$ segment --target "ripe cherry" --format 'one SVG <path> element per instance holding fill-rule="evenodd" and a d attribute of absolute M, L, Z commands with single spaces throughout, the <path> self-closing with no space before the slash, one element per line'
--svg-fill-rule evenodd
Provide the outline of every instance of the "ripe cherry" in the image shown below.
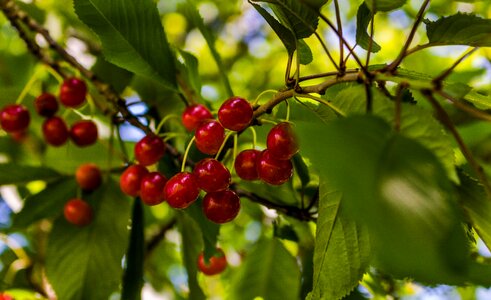
<path fill-rule="evenodd" d="M 222 163 L 217 160 L 210 158 L 205 158 L 197 163 L 194 168 L 193 173 L 196 177 L 200 188 L 207 192 L 217 191 L 226 189 L 229 185 L 231 180 L 231 175 L 229 171 Z"/>
<path fill-rule="evenodd" d="M 140 198 L 145 204 L 153 206 L 162 203 L 164 200 L 162 192 L 167 181 L 167 178 L 159 172 L 151 172 L 143 176 L 141 180 L 140 189 Z"/>
<path fill-rule="evenodd" d="M 289 160 L 297 153 L 299 149 L 297 141 L 291 125 L 286 122 L 281 122 L 272 128 L 268 134 L 267 139 L 267 148 L 272 156 L 277 159 L 282 160 Z"/>
<path fill-rule="evenodd" d="M 88 146 L 93 144 L 97 141 L 98 137 L 98 130 L 96 125 L 93 121 L 89 120 L 83 120 L 77 122 L 73 124 L 70 130 L 70 135 L 71 139 L 77 146 L 82 147 Z"/>
<path fill-rule="evenodd" d="M 155 163 L 161 159 L 165 153 L 165 145 L 161 138 L 153 134 L 149 134 L 140 140 L 135 146 L 134 151 L 135 157 L 141 165 L 146 166 L 151 165 Z"/>
<path fill-rule="evenodd" d="M 92 163 L 86 163 L 88 164 L 83 164 L 78 167 L 76 171 L 75 176 L 77 182 L 81 189 L 87 191 L 92 191 L 98 188 L 102 183 L 102 175 L 100 170 L 98 166 Z"/>
<path fill-rule="evenodd" d="M 165 185 L 163 192 L 164 199 L 166 200 L 171 207 L 183 209 L 186 208 L 194 202 L 198 197 L 200 192 L 197 180 L 194 174 L 187 172 L 182 172 L 175 175 L 169 179 Z"/>
<path fill-rule="evenodd" d="M 292 177 L 293 173 L 293 166 L 290 160 L 281 160 L 277 159 L 271 154 L 269 150 L 263 150 L 258 158 L 257 165 L 257 170 L 259 178 L 265 182 L 274 185 L 280 185 L 288 181 Z"/>
<path fill-rule="evenodd" d="M 182 122 L 184 126 L 188 131 L 192 131 L 196 129 L 199 124 L 205 120 L 214 118 L 209 110 L 204 105 L 200 104 L 195 104 L 197 105 L 192 105 L 187 107 L 182 114 Z"/>
<path fill-rule="evenodd" d="M 123 172 L 120 178 L 120 187 L 123 192 L 124 193 L 130 196 L 136 197 L 140 194 L 140 190 L 142 178 L 147 174 L 148 174 L 148 170 L 144 166 L 140 165 L 131 165 Z"/>
<path fill-rule="evenodd" d="M 218 253 L 211 257 L 208 262 L 205 261 L 204 254 L 203 252 L 200 253 L 198 257 L 198 269 L 203 273 L 206 275 L 210 276 L 211 275 L 215 275 L 221 273 L 225 270 L 227 266 L 227 262 L 226 257 L 222 249 L 218 248 L 216 249 Z"/>
<path fill-rule="evenodd" d="M 68 140 L 69 136 L 69 132 L 65 122 L 61 117 L 54 116 L 45 120 L 42 126 L 42 130 L 45 141 L 49 144 L 57 147 L 62 145 Z"/>
<path fill-rule="evenodd" d="M 64 209 L 64 217 L 68 222 L 81 227 L 90 224 L 92 220 L 93 214 L 92 209 L 88 203 L 79 198 L 75 198 L 70 200 L 65 204 Z"/>
<path fill-rule="evenodd" d="M 225 139 L 225 132 L 223 127 L 218 121 L 214 120 L 209 120 L 201 123 L 197 128 L 195 134 L 195 138 L 196 146 L 200 152 L 210 155 L 213 155 L 217 153 Z"/>
<path fill-rule="evenodd" d="M 252 120 L 253 115 L 253 111 L 252 107 L 248 101 L 242 98 L 238 97 L 232 97 L 225 101 L 221 106 L 218 112 L 218 118 L 221 124 L 226 128 L 230 130 L 237 131 L 243 130 L 248 127 Z"/>
<path fill-rule="evenodd" d="M 60 92 L 59 97 L 62 104 L 68 107 L 72 107 L 72 108 L 80 106 L 85 100 L 87 92 L 87 87 L 85 83 L 82 79 L 72 77 L 64 80 L 64 81 L 60 87 Z"/>
<path fill-rule="evenodd" d="M 13 300 L 15 299 L 11 296 L 5 293 L 0 293 L 0 300 Z"/>
<path fill-rule="evenodd" d="M 237 194 L 230 190 L 222 190 L 224 191 L 211 192 L 206 194 L 203 200 L 203 211 L 206 217 L 211 221 L 220 224 L 228 222 L 234 219 L 238 215 L 240 208 L 240 200 Z"/>
<path fill-rule="evenodd" d="M 4 131 L 11 133 L 12 132 L 20 131 L 24 131 L 29 126 L 30 120 L 30 116 L 29 112 L 26 107 L 22 105 L 14 104 L 4 106 L 0 112 L 0 124 Z"/>
<path fill-rule="evenodd" d="M 41 116 L 46 117 L 50 117 L 55 115 L 55 114 L 58 110 L 58 103 L 55 96 L 52 94 L 45 92 L 38 96 L 35 100 L 34 105 L 37 113 Z"/>
<path fill-rule="evenodd" d="M 246 180 L 255 180 L 259 179 L 257 171 L 257 160 L 261 152 L 261 151 L 253 149 L 249 149 L 243 151 L 239 153 L 235 159 L 234 165 L 236 173 L 241 179 Z"/>

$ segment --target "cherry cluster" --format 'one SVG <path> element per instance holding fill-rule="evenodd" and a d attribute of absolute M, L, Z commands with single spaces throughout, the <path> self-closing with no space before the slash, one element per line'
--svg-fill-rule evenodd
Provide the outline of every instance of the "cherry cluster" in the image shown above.
<path fill-rule="evenodd" d="M 88 146 L 93 144 L 97 141 L 98 135 L 97 127 L 93 121 L 87 120 L 76 121 L 69 129 L 62 117 L 56 116 L 59 108 L 58 102 L 55 95 L 50 93 L 44 92 L 35 99 L 34 106 L 37 114 L 45 118 L 42 127 L 43 137 L 47 144 L 58 147 L 66 143 L 69 137 L 74 144 L 80 147 Z M 0 112 L 0 121 L 1 127 L 15 139 L 21 138 L 25 134 L 30 122 L 30 114 L 27 108 L 20 104 L 8 104 Z M 64 80 L 60 87 L 59 96 L 60 101 L 66 108 L 76 108 L 82 105 L 85 101 L 87 91 L 87 87 L 84 81 L 75 77 L 71 77 Z"/>

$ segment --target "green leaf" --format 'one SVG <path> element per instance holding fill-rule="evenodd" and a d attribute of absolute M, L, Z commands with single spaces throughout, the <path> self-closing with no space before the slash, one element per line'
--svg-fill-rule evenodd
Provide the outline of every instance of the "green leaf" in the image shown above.
<path fill-rule="evenodd" d="M 100 78 L 106 82 L 112 85 L 115 90 L 120 93 L 126 88 L 131 81 L 133 74 L 126 70 L 106 61 L 103 56 L 99 56 L 96 62 L 92 68 L 92 71 Z"/>
<path fill-rule="evenodd" d="M 55 217 L 62 214 L 64 205 L 67 200 L 76 196 L 76 191 L 78 186 L 76 182 L 72 177 L 68 179 L 64 179 L 47 185 L 47 186 L 44 190 L 25 199 L 23 208 L 18 214 L 14 215 L 12 227 L 14 229 L 25 228 L 42 219 L 47 218 Z"/>
<path fill-rule="evenodd" d="M 178 226 L 181 233 L 182 241 L 182 257 L 187 272 L 189 291 L 189 300 L 197 300 L 206 299 L 206 298 L 197 280 L 197 261 L 199 253 L 203 250 L 203 242 L 201 238 L 201 230 L 198 224 L 194 221 L 192 217 L 184 213 L 180 212 L 177 214 L 178 222 Z"/>
<path fill-rule="evenodd" d="M 416 280 L 429 283 L 448 283 L 455 284 L 464 282 L 468 264 L 468 251 L 465 235 L 461 227 L 451 184 L 442 167 L 432 152 L 410 139 L 393 133 L 386 122 L 374 116 L 351 116 L 326 125 L 312 124 L 297 124 L 299 135 L 304 136 L 302 143 L 302 152 L 326 179 L 343 194 L 343 207 L 359 222 L 366 225 L 370 234 L 374 257 L 373 264 L 382 270 L 399 277 L 410 277 Z M 324 139 L 315 138 L 320 136 L 327 137 Z"/>
<path fill-rule="evenodd" d="M 491 109 L 491 96 L 482 94 L 477 92 L 476 90 L 472 90 L 464 96 L 464 99 L 475 105 L 477 108 L 485 110 L 487 109 Z"/>
<path fill-rule="evenodd" d="M 298 40 L 298 50 L 299 60 L 300 64 L 306 65 L 310 64 L 313 60 L 313 55 L 311 50 L 307 43 L 303 40 Z"/>
<path fill-rule="evenodd" d="M 281 23 L 282 24 L 293 32 L 296 39 L 301 39 L 306 38 L 313 34 L 317 28 L 318 24 L 318 13 L 317 11 L 301 1 L 295 0 L 251 0 L 255 2 L 269 2 L 275 14 Z"/>
<path fill-rule="evenodd" d="M 270 300 L 295 300 L 299 298 L 300 286 L 300 273 L 295 259 L 285 248 L 282 243 L 275 239 L 259 241 L 247 256 L 233 278 L 231 286 L 231 299 L 244 300 L 254 299 L 257 297 Z"/>
<path fill-rule="evenodd" d="M 341 202 L 342 194 L 328 189 L 326 184 L 322 182 L 320 186 L 319 211 L 319 215 L 317 225 L 317 236 L 314 254 L 314 286 L 311 295 L 312 299 L 340 299 L 349 294 L 358 284 L 368 266 L 370 254 L 370 245 L 367 230 L 345 215 L 342 211 Z"/>
<path fill-rule="evenodd" d="M 151 0 L 134 1 L 130 0 L 74 0 L 75 10 L 80 19 L 92 29 L 99 37 L 103 46 L 103 53 L 108 61 L 120 67 L 151 80 L 155 80 L 172 90 L 177 90 L 176 84 L 174 59 L 167 41 L 155 3 Z"/>
<path fill-rule="evenodd" d="M 198 68 L 198 64 L 199 64 L 198 60 L 195 56 L 190 53 L 183 50 L 178 51 L 184 62 L 179 64 L 179 70 L 185 75 L 190 86 L 194 92 L 200 94 L 202 86 L 201 79 Z"/>
<path fill-rule="evenodd" d="M 368 26 L 373 16 L 373 12 L 369 8 L 364 1 L 358 8 L 357 17 L 356 40 L 357 44 L 361 46 L 364 49 L 368 51 L 370 44 L 371 38 L 367 31 Z M 380 51 L 381 47 L 372 39 L 371 52 L 375 53 Z"/>
<path fill-rule="evenodd" d="M 144 220 L 143 207 L 140 199 L 138 198 L 134 201 L 131 222 L 131 229 L 128 249 L 126 254 L 125 267 L 123 278 L 121 298 L 123 300 L 141 300 L 141 290 L 143 286 L 143 271 L 145 246 L 144 235 Z"/>
<path fill-rule="evenodd" d="M 116 183 L 111 181 L 85 199 L 91 205 L 94 211 L 94 218 L 88 226 L 78 227 L 69 223 L 62 217 L 57 219 L 49 236 L 46 257 L 46 274 L 59 299 L 81 299 L 106 300 L 112 292 L 117 291 L 122 277 L 122 259 L 128 244 L 128 232 L 127 227 L 130 214 L 129 200 L 120 191 Z"/>
<path fill-rule="evenodd" d="M 225 66 L 222 61 L 221 57 L 217 50 L 215 45 L 216 39 L 213 33 L 208 26 L 205 25 L 202 17 L 197 9 L 197 6 L 194 2 L 194 0 L 187 0 L 186 2 L 179 4 L 179 8 L 191 23 L 199 29 L 205 40 L 216 63 L 219 70 L 220 76 L 228 95 L 231 96 L 235 95 L 231 86 L 227 75 Z"/>
<path fill-rule="evenodd" d="M 428 39 L 430 45 L 465 45 L 477 47 L 491 47 L 491 19 L 484 19 L 475 15 L 458 13 L 458 14 L 447 17 L 443 17 L 435 21 L 425 21 Z"/>
<path fill-rule="evenodd" d="M 403 6 L 407 1 L 408 0 L 365 0 L 365 2 L 370 10 L 377 12 L 379 11 L 386 12 L 397 9 Z"/>
<path fill-rule="evenodd" d="M 210 259 L 216 252 L 216 248 L 220 226 L 219 225 L 208 220 L 204 214 L 202 208 L 202 198 L 199 198 L 196 203 L 189 207 L 186 211 L 194 220 L 196 222 L 200 229 L 204 244 L 204 250 L 205 258 Z"/>
<path fill-rule="evenodd" d="M 50 182 L 55 181 L 60 179 L 64 176 L 54 170 L 50 168 L 44 167 L 21 165 L 12 163 L 2 163 L 0 166 L 0 186 L 9 184 L 20 185 L 28 183 L 32 181 L 39 180 Z"/>
<path fill-rule="evenodd" d="M 458 195 L 460 202 L 463 207 L 470 222 L 480 237 L 489 249 L 491 249 L 491 202 L 487 196 L 483 187 L 478 181 L 473 179 L 467 175 L 460 172 L 459 175 L 461 181 L 461 185 L 457 187 L 458 191 Z"/>

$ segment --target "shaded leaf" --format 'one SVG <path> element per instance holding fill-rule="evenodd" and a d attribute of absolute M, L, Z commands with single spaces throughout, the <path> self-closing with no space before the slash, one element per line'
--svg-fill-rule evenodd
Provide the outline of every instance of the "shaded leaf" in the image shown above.
<path fill-rule="evenodd" d="M 0 185 L 6 185 L 10 184 L 19 185 L 28 183 L 32 181 L 39 180 L 51 182 L 61 179 L 64 176 L 54 170 L 50 168 L 37 166 L 32 166 L 22 165 L 11 163 L 2 163 L 0 166 Z"/>
<path fill-rule="evenodd" d="M 428 39 L 430 45 L 465 45 L 477 47 L 487 47 L 491 46 L 491 19 L 484 19 L 475 15 L 458 13 L 458 14 L 446 17 L 443 17 L 435 21 L 425 20 Z"/>
<path fill-rule="evenodd" d="M 219 231 L 220 227 L 219 225 L 208 220 L 204 214 L 202 208 L 202 198 L 199 199 L 185 211 L 192 217 L 199 227 L 202 237 L 204 244 L 204 248 L 205 258 L 209 259 L 212 255 L 216 254 L 216 248 Z"/>
<path fill-rule="evenodd" d="M 407 1 L 408 0 L 365 0 L 365 4 L 366 3 L 368 8 L 373 11 L 375 12 L 380 11 L 385 12 L 397 9 L 403 6 Z"/>
<path fill-rule="evenodd" d="M 313 60 L 313 55 L 311 50 L 307 43 L 303 40 L 298 40 L 298 50 L 299 60 L 300 64 L 306 65 L 311 63 Z"/>
<path fill-rule="evenodd" d="M 232 299 L 243 300 L 255 299 L 257 297 L 270 300 L 294 300 L 298 299 L 300 290 L 300 273 L 295 259 L 285 248 L 282 243 L 275 239 L 259 241 L 247 256 L 233 278 L 231 289 Z"/>
<path fill-rule="evenodd" d="M 120 93 L 126 88 L 131 81 L 133 74 L 125 69 L 119 67 L 105 60 L 104 56 L 99 56 L 96 62 L 92 68 L 92 71 L 100 78 L 106 82 L 112 85 L 115 90 Z"/>
<path fill-rule="evenodd" d="M 357 17 L 356 40 L 357 44 L 359 45 L 364 49 L 368 51 L 370 45 L 370 41 L 371 37 L 367 31 L 368 26 L 373 16 L 373 12 L 370 10 L 364 1 L 358 8 Z M 380 51 L 381 47 L 372 39 L 371 52 L 375 53 Z"/>
<path fill-rule="evenodd" d="M 46 258 L 46 274 L 59 299 L 81 299 L 106 300 L 112 292 L 117 291 L 122 277 L 122 259 L 128 245 L 128 232 L 127 227 L 130 214 L 129 200 L 120 191 L 115 182 L 111 181 L 85 199 L 94 210 L 94 218 L 90 224 L 84 227 L 78 227 L 67 222 L 63 217 L 59 217 L 55 222 L 49 237 Z"/>
<path fill-rule="evenodd" d="M 129 0 L 74 0 L 75 10 L 80 19 L 92 29 L 99 37 L 103 46 L 103 53 L 108 61 L 120 67 L 151 80 L 155 80 L 170 89 L 176 90 L 176 84 L 174 60 L 162 26 L 157 8 L 154 2 L 150 0 L 133 1 Z"/>

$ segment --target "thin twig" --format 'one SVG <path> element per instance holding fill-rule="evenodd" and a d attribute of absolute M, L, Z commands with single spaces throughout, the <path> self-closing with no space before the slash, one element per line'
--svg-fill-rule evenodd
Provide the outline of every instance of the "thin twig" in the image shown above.
<path fill-rule="evenodd" d="M 337 30 L 340 36 L 343 36 L 343 29 L 342 24 L 341 17 L 338 0 L 334 0 L 335 11 L 337 23 Z M 344 54 L 344 47 L 342 39 L 340 37 L 339 42 L 340 58 L 340 62 L 339 64 L 341 69 L 341 73 L 343 74 L 345 69 Z"/>
<path fill-rule="evenodd" d="M 340 66 L 336 63 L 329 50 L 327 46 L 318 32 L 316 31 L 314 34 L 318 40 L 329 59 L 334 66 L 339 73 L 340 71 Z"/>
<path fill-rule="evenodd" d="M 450 75 L 456 67 L 468 57 L 480 48 L 474 48 L 465 53 L 449 68 L 443 72 L 438 76 L 433 79 L 433 82 L 439 85 L 441 85 L 442 81 Z"/>
<path fill-rule="evenodd" d="M 373 45 L 374 29 L 374 25 L 375 13 L 372 13 L 370 28 L 370 36 L 368 48 L 367 52 L 366 63 L 366 68 L 370 67 L 369 66 Z"/>

